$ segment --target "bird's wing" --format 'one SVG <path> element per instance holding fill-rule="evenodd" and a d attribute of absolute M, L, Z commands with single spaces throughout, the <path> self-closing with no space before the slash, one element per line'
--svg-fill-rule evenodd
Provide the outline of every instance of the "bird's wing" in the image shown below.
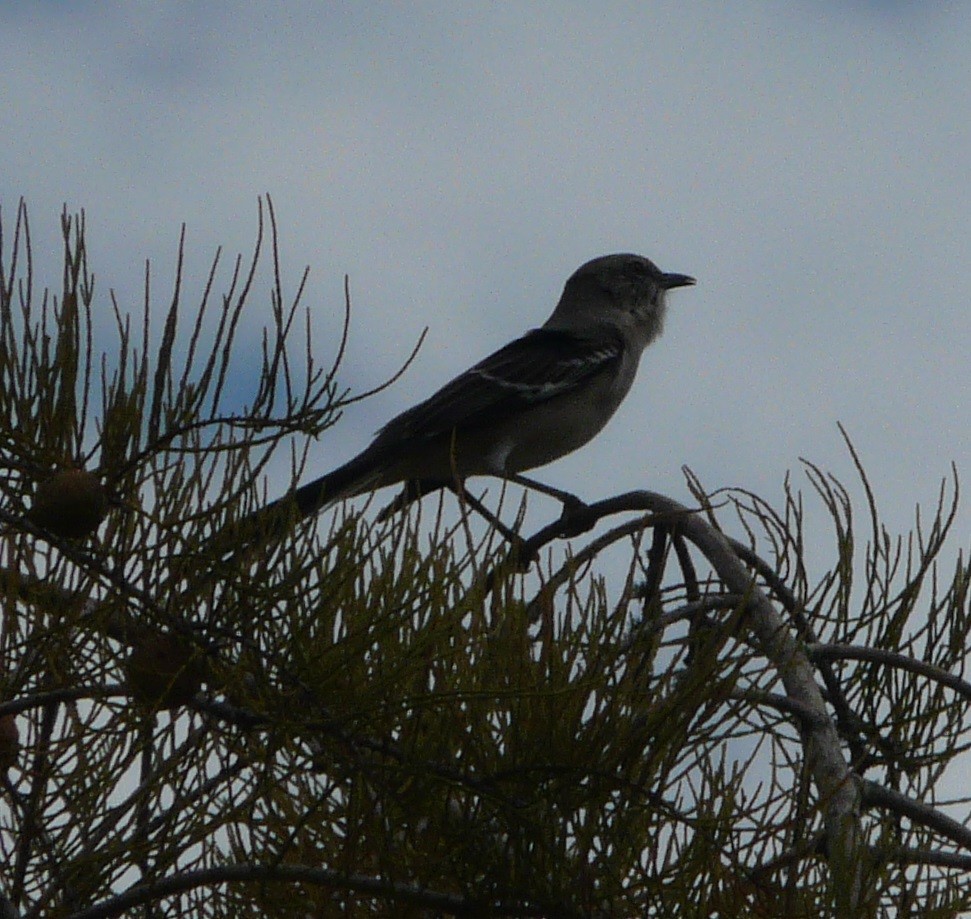
<path fill-rule="evenodd" d="M 451 381 L 428 399 L 394 418 L 380 430 L 372 447 L 388 447 L 402 442 L 427 439 L 471 426 L 476 427 L 544 401 L 566 395 L 591 377 L 611 371 L 622 357 L 623 341 L 619 334 L 606 330 L 599 334 L 580 335 L 559 330 L 537 329 L 508 344 Z"/>

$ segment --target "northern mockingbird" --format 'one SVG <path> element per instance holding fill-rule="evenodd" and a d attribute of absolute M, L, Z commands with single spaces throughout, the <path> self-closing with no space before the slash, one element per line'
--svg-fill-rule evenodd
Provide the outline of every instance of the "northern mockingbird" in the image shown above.
<path fill-rule="evenodd" d="M 244 530 L 251 535 L 269 535 L 295 517 L 306 518 L 341 500 L 403 481 L 410 498 L 460 483 L 468 476 L 487 475 L 510 479 L 525 471 L 548 464 L 587 443 L 602 430 L 631 388 L 642 352 L 662 332 L 667 290 L 696 283 L 687 275 L 661 272 L 649 259 L 628 253 L 598 257 L 581 266 L 567 281 L 558 304 L 545 323 L 485 358 L 422 402 L 389 421 L 365 450 L 343 465 L 243 519 Z"/>

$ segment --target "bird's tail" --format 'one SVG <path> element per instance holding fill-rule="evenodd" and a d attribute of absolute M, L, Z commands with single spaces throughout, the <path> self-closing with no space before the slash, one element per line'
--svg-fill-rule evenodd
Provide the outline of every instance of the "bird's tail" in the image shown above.
<path fill-rule="evenodd" d="M 209 542 L 209 549 L 218 557 L 226 557 L 251 546 L 271 543 L 286 536 L 296 522 L 314 515 L 344 499 L 381 487 L 381 464 L 366 451 L 347 463 L 236 521 L 229 524 L 215 534 Z"/>
<path fill-rule="evenodd" d="M 256 512 L 257 516 L 278 505 L 289 505 L 290 513 L 299 520 L 312 516 L 340 501 L 382 487 L 382 465 L 366 451 L 345 464 L 311 482 L 301 486 L 289 495 Z"/>

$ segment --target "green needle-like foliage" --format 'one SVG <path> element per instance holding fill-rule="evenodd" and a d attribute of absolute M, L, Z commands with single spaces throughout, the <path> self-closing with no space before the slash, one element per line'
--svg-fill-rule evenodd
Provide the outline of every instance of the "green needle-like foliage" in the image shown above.
<path fill-rule="evenodd" d="M 355 505 L 228 555 L 211 538 L 301 477 L 308 448 L 359 398 L 339 382 L 343 340 L 332 346 L 330 366 L 318 368 L 302 277 L 289 298 L 279 268 L 276 224 L 266 199 L 253 256 L 223 268 L 219 254 L 198 297 L 185 291 L 183 231 L 175 280 L 160 315 L 148 268 L 143 301 L 134 313 L 93 280 L 82 216 L 63 215 L 64 272 L 57 292 L 36 283 L 26 208 L 0 224 L 0 916 L 637 916 L 956 915 L 970 906 L 971 833 L 958 775 L 966 768 L 968 684 L 962 678 L 971 617 L 965 556 L 941 562 L 957 502 L 956 477 L 932 517 L 902 540 L 886 532 L 860 465 L 869 534 L 858 533 L 849 491 L 816 466 L 805 464 L 811 492 L 832 523 L 835 547 L 828 562 L 812 552 L 803 498 L 787 481 L 780 509 L 744 491 L 708 492 L 688 473 L 692 508 L 646 491 L 613 497 L 585 508 L 587 529 L 559 516 L 529 535 L 521 507 L 517 547 L 452 497 L 430 497 L 387 520 Z M 102 489 L 108 513 L 97 527 L 58 527 L 56 488 L 51 513 L 31 514 L 38 488 L 67 470 L 86 470 Z M 269 285 L 269 310 L 256 302 Z"/>

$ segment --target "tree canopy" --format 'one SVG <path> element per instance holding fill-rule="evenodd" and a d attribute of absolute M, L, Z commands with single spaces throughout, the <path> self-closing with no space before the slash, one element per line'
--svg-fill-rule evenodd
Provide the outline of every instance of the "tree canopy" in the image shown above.
<path fill-rule="evenodd" d="M 63 274 L 59 286 L 35 280 L 27 209 L 0 217 L 0 917 L 411 915 L 582 916 L 957 915 L 971 906 L 968 803 L 944 790 L 966 763 L 969 684 L 963 677 L 971 614 L 966 557 L 945 550 L 958 502 L 957 472 L 943 484 L 932 518 L 902 537 L 887 532 L 856 452 L 865 534 L 849 489 L 813 463 L 804 464 L 805 497 L 787 477 L 778 503 L 737 489 L 708 490 L 686 469 L 687 502 L 644 490 L 574 505 L 529 533 L 516 497 L 511 533 L 483 521 L 459 497 L 431 497 L 389 516 L 355 505 L 228 556 L 213 549 L 212 536 L 266 500 L 265 473 L 289 463 L 293 483 L 301 477 L 310 445 L 369 392 L 351 393 L 340 382 L 351 297 L 344 281 L 344 334 L 327 366 L 319 365 L 301 276 L 290 296 L 280 269 L 276 220 L 265 199 L 252 256 L 226 265 L 218 252 L 201 293 L 184 291 L 185 228 L 168 305 L 159 311 L 147 265 L 143 303 L 134 310 L 94 283 L 82 215 L 62 214 Z M 805 501 L 817 501 L 832 521 L 832 558 L 808 558 Z M 258 306 L 268 278 L 269 310 Z"/>

